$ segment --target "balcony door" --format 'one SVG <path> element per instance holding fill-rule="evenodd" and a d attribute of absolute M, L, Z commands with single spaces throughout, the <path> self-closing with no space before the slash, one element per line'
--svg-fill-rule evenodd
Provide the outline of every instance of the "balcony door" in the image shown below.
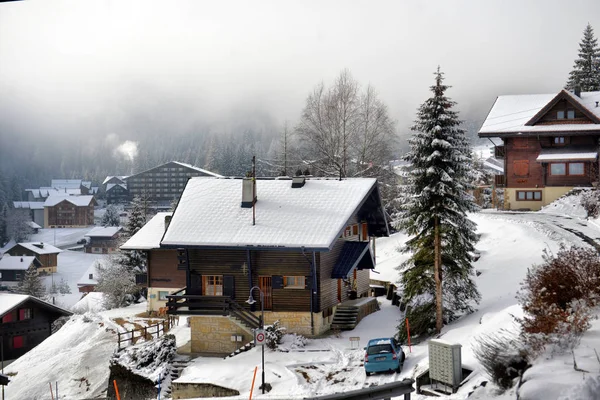
<path fill-rule="evenodd" d="M 272 310 L 272 276 L 259 276 L 259 285 L 260 289 L 263 293 L 264 297 L 264 310 Z"/>

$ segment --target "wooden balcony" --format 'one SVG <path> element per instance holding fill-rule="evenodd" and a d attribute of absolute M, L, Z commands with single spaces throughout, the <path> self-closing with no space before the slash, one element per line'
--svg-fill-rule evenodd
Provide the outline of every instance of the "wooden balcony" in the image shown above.
<path fill-rule="evenodd" d="M 494 178 L 494 183 L 495 187 L 504 187 L 505 185 L 505 175 L 495 175 Z"/>
<path fill-rule="evenodd" d="M 261 326 L 261 320 L 251 312 L 245 309 L 234 300 L 226 296 L 186 295 L 186 288 L 179 291 L 167 296 L 167 313 L 171 315 L 205 315 L 228 316 L 235 318 L 251 329 L 256 329 Z"/>

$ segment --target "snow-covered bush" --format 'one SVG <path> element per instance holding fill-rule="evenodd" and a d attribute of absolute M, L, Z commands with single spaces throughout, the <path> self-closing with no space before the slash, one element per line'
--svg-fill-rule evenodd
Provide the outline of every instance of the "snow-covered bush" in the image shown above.
<path fill-rule="evenodd" d="M 283 337 L 281 345 L 279 347 L 279 351 L 288 351 L 293 350 L 300 349 L 304 348 L 308 341 L 308 339 L 302 335 L 294 333 L 290 334 L 287 334 Z"/>
<path fill-rule="evenodd" d="M 597 218 L 600 214 L 600 190 L 589 190 L 584 192 L 581 196 L 581 204 L 587 213 L 589 218 Z"/>
<path fill-rule="evenodd" d="M 279 320 L 277 320 L 271 325 L 265 327 L 266 340 L 266 344 L 269 349 L 274 350 L 281 344 L 283 336 L 285 335 L 286 328 L 281 326 Z"/>
<path fill-rule="evenodd" d="M 525 280 L 521 285 L 517 298 L 526 314 L 520 321 L 524 337 L 534 351 L 540 351 L 548 344 L 552 344 L 559 350 L 574 347 L 578 342 L 580 337 L 590 326 L 590 319 L 592 315 L 590 308 L 596 305 L 600 290 L 600 258 L 595 250 L 573 247 L 569 249 L 562 247 L 555 257 L 545 252 L 543 256 L 544 263 L 528 270 Z"/>
<path fill-rule="evenodd" d="M 135 299 L 135 294 L 140 291 L 135 282 L 135 271 L 127 265 L 122 264 L 119 256 L 115 255 L 109 258 L 107 262 L 96 262 L 96 269 L 99 276 L 95 291 L 105 293 L 104 300 L 105 306 L 109 309 L 125 306 L 131 304 Z"/>
<path fill-rule="evenodd" d="M 474 355 L 495 384 L 499 387 L 504 390 L 508 389 L 512 387 L 515 379 L 522 375 L 525 370 L 530 367 L 529 358 L 529 354 L 519 339 L 510 331 L 502 329 L 498 332 L 480 336 L 476 338 L 473 348 Z"/>

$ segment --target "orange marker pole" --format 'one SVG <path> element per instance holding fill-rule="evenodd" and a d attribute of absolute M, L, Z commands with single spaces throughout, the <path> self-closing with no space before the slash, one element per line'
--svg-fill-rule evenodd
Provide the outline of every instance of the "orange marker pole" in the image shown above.
<path fill-rule="evenodd" d="M 115 379 L 114 381 L 113 379 L 113 382 L 116 394 L 117 400 L 121 400 L 120 397 L 117 384 Z"/>
<path fill-rule="evenodd" d="M 406 318 L 406 324 L 408 340 L 409 352 L 412 353 L 410 337 L 410 331 L 408 318 Z"/>
<path fill-rule="evenodd" d="M 256 365 L 254 372 L 254 374 L 252 382 L 251 389 L 249 397 L 249 400 L 252 400 L 253 390 L 255 382 L 256 375 L 257 373 L 257 369 L 258 367 Z"/>
<path fill-rule="evenodd" d="M 54 400 L 54 397 L 51 383 L 52 382 L 48 382 L 50 387 L 51 399 Z"/>

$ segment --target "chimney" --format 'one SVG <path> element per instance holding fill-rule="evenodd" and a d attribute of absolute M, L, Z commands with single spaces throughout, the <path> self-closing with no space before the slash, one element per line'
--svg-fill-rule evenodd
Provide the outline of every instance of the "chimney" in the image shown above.
<path fill-rule="evenodd" d="M 574 94 L 578 97 L 582 97 L 580 96 L 581 94 L 581 88 L 579 84 L 575 85 L 574 90 Z"/>
<path fill-rule="evenodd" d="M 599 103 L 600 103 L 599 101 L 596 101 L 595 104 L 596 108 L 599 107 Z"/>
<path fill-rule="evenodd" d="M 247 177 L 242 179 L 242 197 L 241 208 L 251 208 L 257 200 L 256 194 L 253 199 L 253 189 L 254 185 L 252 177 Z"/>
<path fill-rule="evenodd" d="M 303 176 L 294 176 L 292 179 L 292 188 L 300 188 L 304 186 L 305 184 L 305 177 Z"/>
<path fill-rule="evenodd" d="M 93 275 L 91 272 L 89 275 L 89 279 L 92 280 L 93 279 Z"/>
<path fill-rule="evenodd" d="M 23 262 L 23 258 L 21 256 L 20 261 L 21 262 Z"/>
<path fill-rule="evenodd" d="M 169 226 L 172 219 L 172 215 L 166 215 L 164 219 L 165 231 L 167 230 Z"/>

